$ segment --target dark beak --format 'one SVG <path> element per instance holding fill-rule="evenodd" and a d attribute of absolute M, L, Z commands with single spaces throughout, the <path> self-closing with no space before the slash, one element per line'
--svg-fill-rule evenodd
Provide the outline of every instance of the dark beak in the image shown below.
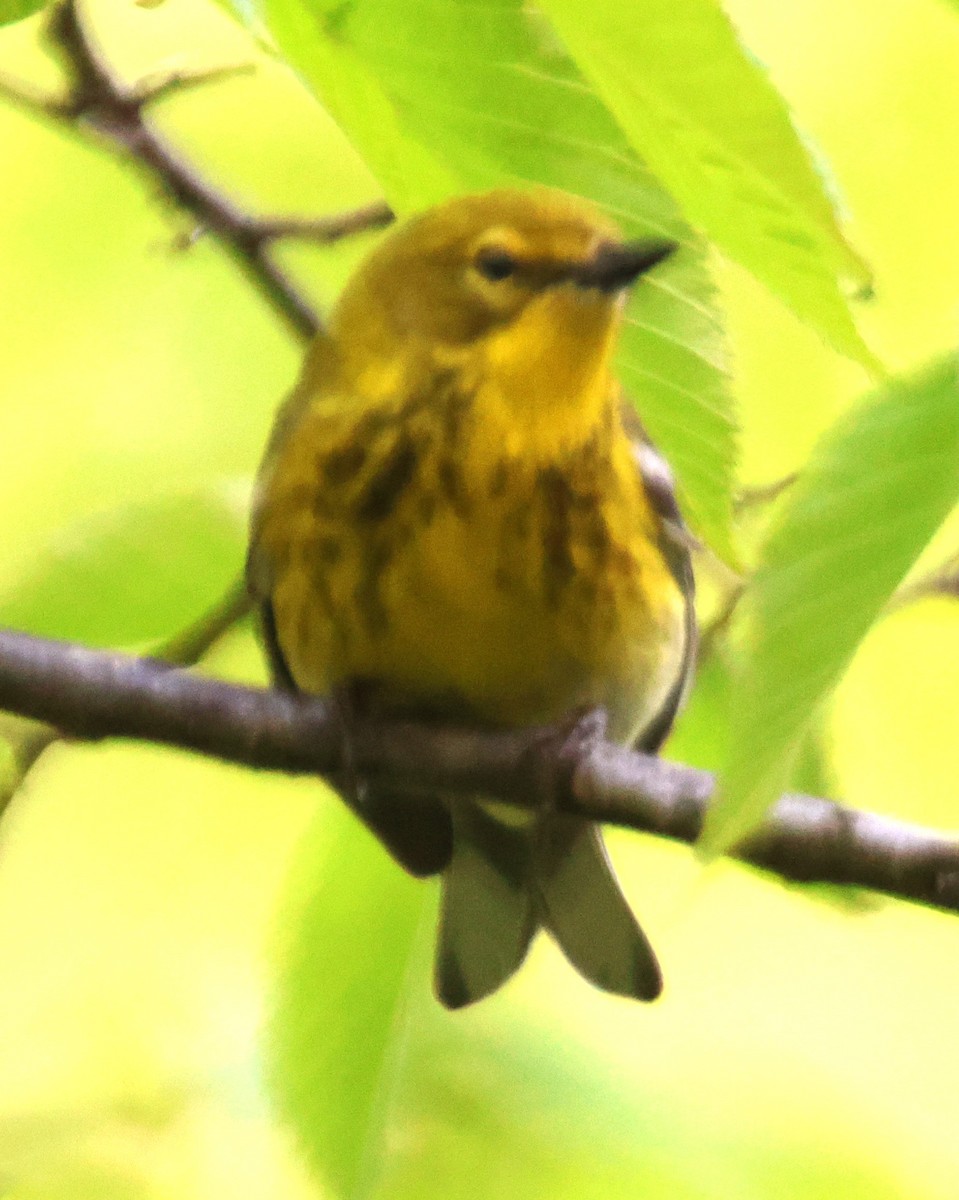
<path fill-rule="evenodd" d="M 579 287 L 596 288 L 608 294 L 627 288 L 641 275 L 647 272 L 672 254 L 678 247 L 675 242 L 650 239 L 623 244 L 605 243 L 598 250 L 591 261 L 577 268 L 573 274 L 573 280 Z"/>

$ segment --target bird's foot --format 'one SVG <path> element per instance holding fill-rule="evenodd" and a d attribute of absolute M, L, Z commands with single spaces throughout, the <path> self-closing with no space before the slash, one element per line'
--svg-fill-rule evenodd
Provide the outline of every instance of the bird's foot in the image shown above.
<path fill-rule="evenodd" d="M 556 724 L 537 732 L 530 749 L 538 809 L 542 811 L 558 812 L 564 808 L 572 789 L 575 772 L 591 750 L 606 739 L 609 721 L 607 711 L 601 706 L 575 709 Z"/>

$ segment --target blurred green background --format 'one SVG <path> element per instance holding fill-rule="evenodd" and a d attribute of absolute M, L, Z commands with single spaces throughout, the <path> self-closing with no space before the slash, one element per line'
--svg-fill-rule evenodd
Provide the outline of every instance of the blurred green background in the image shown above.
<path fill-rule="evenodd" d="M 665 965 L 667 995 L 648 1010 L 590 991 L 545 944 L 508 990 L 465 1015 L 442 1014 L 427 994 L 432 888 L 399 880 L 374 897 L 414 938 L 408 995 L 383 1091 L 391 1105 L 383 1178 L 367 1167 L 377 1196 L 954 1197 L 957 1179 L 959 932 L 955 919 L 912 907 L 795 890 L 729 863 L 702 870 L 685 849 L 616 833 L 612 853 Z M 306 909 L 303 927 L 326 939 L 315 987 L 327 990 L 329 1012 L 354 1004 L 375 945 L 350 918 L 351 880 L 392 878 L 366 840 L 316 785 L 254 775 L 151 749 L 58 746 L 43 758 L 5 820 L 0 856 L 0 1194 L 11 1197 L 291 1198 L 317 1195 L 317 1182 L 266 1097 L 262 1049 L 289 912 Z M 119 506 L 244 485 L 255 468 L 274 408 L 295 374 L 299 351 L 216 246 L 204 238 L 186 253 L 173 247 L 185 221 L 103 152 L 0 98 L 0 595 L 17 590 L 51 548 L 68 554 L 73 526 Z M 859 312 L 867 341 L 894 371 L 955 345 L 959 307 L 959 162 L 959 14 L 940 0 L 812 0 L 801 7 L 740 0 L 726 5 L 839 182 L 853 240 L 875 269 L 876 298 Z M 957 609 L 944 599 L 915 605 L 879 624 L 835 697 L 829 734 L 838 795 L 850 803 L 947 828 L 955 823 Z M 375 198 L 374 182 L 312 100 L 277 68 L 260 60 L 256 71 L 163 101 L 157 123 L 220 184 L 254 210 L 315 215 Z M 742 482 L 761 484 L 801 465 L 817 435 L 868 385 L 863 372 L 825 349 L 740 271 L 718 261 L 742 420 Z M 250 59 L 249 41 L 217 11 L 174 0 L 153 9 L 107 0 L 96 8 L 101 37 L 132 80 L 149 70 Z M 290 250 L 287 261 L 325 304 L 362 245 Z M 0 73 L 44 82 L 54 76 L 32 50 L 30 24 L 1 32 Z M 242 630 L 217 649 L 208 669 L 246 679 L 264 678 L 255 641 Z M 155 545 L 131 551 L 129 604 L 150 593 Z"/>

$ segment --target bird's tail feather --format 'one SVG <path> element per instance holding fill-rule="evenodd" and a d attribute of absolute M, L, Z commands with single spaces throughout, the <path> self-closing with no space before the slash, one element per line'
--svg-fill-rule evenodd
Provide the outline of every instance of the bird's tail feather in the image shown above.
<path fill-rule="evenodd" d="M 453 806 L 453 854 L 443 877 L 435 975 L 436 995 L 447 1008 L 458 1008 L 480 999 L 496 990 L 516 971 L 525 957 L 538 923 L 530 884 L 533 844 L 529 829 L 511 826 L 494 819 L 482 807 L 462 800 Z"/>
<path fill-rule="evenodd" d="M 553 813 L 541 814 L 521 827 L 501 822 L 477 804 L 459 801 L 453 808 L 454 850 L 444 877 L 436 966 L 436 994 L 447 1007 L 457 1008 L 480 999 L 499 988 L 521 965 L 536 929 L 543 924 L 572 965 L 588 980 L 602 989 L 643 1000 L 656 999 L 663 984 L 656 957 L 619 888 L 595 824 Z"/>
<path fill-rule="evenodd" d="M 552 814 L 538 824 L 533 876 L 539 896 L 541 920 L 571 964 L 590 982 L 604 990 L 646 1001 L 656 1000 L 662 990 L 662 977 L 655 953 L 632 912 L 615 877 L 596 825 L 578 819 Z"/>

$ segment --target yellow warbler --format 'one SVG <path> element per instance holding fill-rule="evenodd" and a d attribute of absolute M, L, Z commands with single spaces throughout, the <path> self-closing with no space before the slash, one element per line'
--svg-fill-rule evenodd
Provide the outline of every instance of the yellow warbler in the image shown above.
<path fill-rule="evenodd" d="M 607 710 L 611 738 L 655 750 L 669 730 L 690 672 L 695 638 L 689 553 L 667 466 L 650 445 L 610 368 L 624 299 L 631 285 L 675 249 L 666 241 L 624 243 L 615 227 L 580 199 L 544 189 L 497 191 L 454 199 L 404 223 L 384 239 L 352 278 L 307 357 L 300 381 L 279 416 L 261 471 L 248 566 L 278 682 L 313 694 L 352 692 L 375 710 L 503 727 L 554 722 L 596 706 Z M 546 928 L 578 971 L 601 988 L 649 1001 L 661 992 L 660 967 L 615 880 L 595 825 L 550 811 L 523 818 L 477 801 L 404 796 L 370 790 L 365 799 L 370 823 L 401 862 L 418 874 L 443 873 L 435 984 L 441 1002 L 455 1008 L 492 992 L 517 970 L 538 927 Z"/>

